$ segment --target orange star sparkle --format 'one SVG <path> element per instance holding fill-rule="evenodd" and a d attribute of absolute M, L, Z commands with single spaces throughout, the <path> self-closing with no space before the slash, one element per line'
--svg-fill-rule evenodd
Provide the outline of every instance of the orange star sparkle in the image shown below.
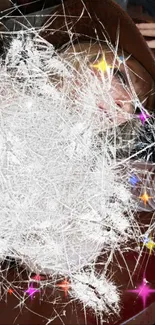
<path fill-rule="evenodd" d="M 70 282 L 69 284 L 68 280 L 64 279 L 66 280 L 63 281 L 59 284 L 57 286 L 63 289 L 65 296 L 66 297 L 67 297 L 68 291 L 70 287 Z"/>
<path fill-rule="evenodd" d="M 8 293 L 11 295 L 13 292 L 14 291 L 10 288 L 9 287 Z"/>
<path fill-rule="evenodd" d="M 144 203 L 144 205 L 146 205 L 149 199 L 153 198 L 149 196 L 148 195 L 146 191 L 145 191 L 143 195 L 139 197 Z"/>

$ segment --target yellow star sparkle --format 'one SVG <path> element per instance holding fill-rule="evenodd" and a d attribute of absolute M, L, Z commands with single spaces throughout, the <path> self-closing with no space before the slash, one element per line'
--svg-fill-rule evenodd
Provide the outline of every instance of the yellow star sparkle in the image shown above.
<path fill-rule="evenodd" d="M 153 198 L 149 196 L 148 195 L 146 191 L 145 191 L 143 195 L 139 197 L 144 203 L 144 205 L 146 205 L 149 199 Z"/>
<path fill-rule="evenodd" d="M 95 64 L 92 65 L 92 67 L 97 69 L 101 71 L 101 72 L 105 72 L 109 69 L 113 67 L 109 65 L 108 65 L 105 58 L 103 56 L 103 58 L 99 63 Z"/>
<path fill-rule="evenodd" d="M 146 246 L 150 251 L 150 256 L 152 252 L 152 251 L 155 247 L 155 243 L 150 236 L 149 239 L 148 243 L 145 243 L 144 246 Z"/>

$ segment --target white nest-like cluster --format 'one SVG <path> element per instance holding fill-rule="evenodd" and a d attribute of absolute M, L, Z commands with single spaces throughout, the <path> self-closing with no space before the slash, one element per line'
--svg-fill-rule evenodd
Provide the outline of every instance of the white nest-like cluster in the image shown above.
<path fill-rule="evenodd" d="M 0 104 L 0 218 L 0 257 L 2 261 L 7 256 L 20 260 L 32 271 L 54 275 L 59 274 L 70 277 L 72 286 L 72 296 L 82 301 L 85 305 L 107 313 L 110 309 L 117 313 L 119 306 L 119 291 L 113 282 L 108 280 L 107 269 L 115 251 L 128 247 L 128 240 L 135 238 L 137 230 L 132 211 L 136 208 L 132 199 L 128 177 L 122 177 L 122 168 L 116 168 L 116 147 L 107 140 L 115 134 L 116 124 L 108 126 L 109 121 L 106 115 L 99 110 L 97 103 L 99 94 L 106 101 L 110 111 L 116 110 L 107 81 L 101 87 L 89 70 L 85 69 L 85 78 L 78 88 L 77 82 L 74 82 L 75 74 L 74 67 L 55 53 L 53 47 L 36 38 L 32 39 L 19 37 L 12 42 L 5 61 L 1 63 Z M 97 275 L 95 271 L 95 261 L 102 251 L 103 257 L 103 274 Z"/>

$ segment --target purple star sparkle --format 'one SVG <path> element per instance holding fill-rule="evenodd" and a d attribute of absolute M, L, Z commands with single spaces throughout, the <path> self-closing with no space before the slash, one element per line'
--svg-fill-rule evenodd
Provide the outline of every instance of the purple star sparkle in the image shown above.
<path fill-rule="evenodd" d="M 29 288 L 24 292 L 30 295 L 29 296 L 31 297 L 32 300 L 34 294 L 37 292 L 39 292 L 39 290 L 35 288 L 34 289 L 32 283 Z"/>
<path fill-rule="evenodd" d="M 147 285 L 147 282 L 145 278 L 143 278 L 143 282 L 142 283 L 137 289 L 129 290 L 128 291 L 128 292 L 137 293 L 138 293 L 138 297 L 139 295 L 142 299 L 143 303 L 143 307 L 145 310 L 146 305 L 146 301 L 148 296 L 150 296 L 151 293 L 155 293 L 155 289 L 151 289 L 149 285 Z"/>
<path fill-rule="evenodd" d="M 150 115 L 143 111 L 139 114 L 139 117 L 143 125 L 144 125 L 144 124 L 146 120 L 147 119 L 151 116 Z"/>

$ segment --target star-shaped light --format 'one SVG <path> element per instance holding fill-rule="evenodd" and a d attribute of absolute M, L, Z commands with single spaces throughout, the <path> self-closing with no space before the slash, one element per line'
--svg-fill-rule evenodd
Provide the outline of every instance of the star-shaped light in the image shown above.
<path fill-rule="evenodd" d="M 11 296 L 13 292 L 13 291 L 10 287 L 9 289 L 8 292 Z"/>
<path fill-rule="evenodd" d="M 40 281 L 44 279 L 44 276 L 39 276 L 41 275 L 37 274 L 31 278 L 32 280 L 36 281 Z"/>
<path fill-rule="evenodd" d="M 101 72 L 105 72 L 109 69 L 113 67 L 109 65 L 108 65 L 105 58 L 103 56 L 103 58 L 99 63 L 95 64 L 92 65 L 92 67 L 97 69 L 101 71 Z"/>
<path fill-rule="evenodd" d="M 144 245 L 148 243 L 150 239 L 148 236 L 145 236 L 143 239 L 143 241 Z"/>
<path fill-rule="evenodd" d="M 117 56 L 117 59 L 119 63 L 120 66 L 123 62 L 124 60 L 124 57 L 123 56 L 119 56 L 118 58 Z"/>
<path fill-rule="evenodd" d="M 57 286 L 63 289 L 65 296 L 66 298 L 69 290 L 69 289 L 71 286 L 67 279 L 66 279 L 59 284 Z"/>
<path fill-rule="evenodd" d="M 137 289 L 129 290 L 128 291 L 128 292 L 137 293 L 139 297 L 140 296 L 142 299 L 143 303 L 143 307 L 145 310 L 146 304 L 147 297 L 149 297 L 151 293 L 155 293 L 155 289 L 151 289 L 149 285 L 148 286 L 147 282 L 145 278 L 143 278 L 143 282 L 142 283 Z"/>
<path fill-rule="evenodd" d="M 135 186 L 139 181 L 140 180 L 136 177 L 138 176 L 132 175 L 129 180 L 132 186 Z"/>
<path fill-rule="evenodd" d="M 123 56 L 119 56 L 120 61 L 122 61 L 123 63 L 124 57 Z"/>
<path fill-rule="evenodd" d="M 144 244 L 150 251 L 150 255 L 151 254 L 153 249 L 154 249 L 155 245 L 155 242 L 151 239 L 153 238 L 149 237 L 149 241 L 148 242 Z"/>
<path fill-rule="evenodd" d="M 149 199 L 153 198 L 149 196 L 148 195 L 146 191 L 145 191 L 143 195 L 139 197 L 144 203 L 144 205 L 146 205 Z"/>
<path fill-rule="evenodd" d="M 39 292 L 39 290 L 35 288 L 34 289 L 32 283 L 30 286 L 25 292 L 26 293 L 32 298 L 33 298 L 33 295 L 37 292 Z"/>
<path fill-rule="evenodd" d="M 150 115 L 143 111 L 139 114 L 139 117 L 143 125 L 146 121 L 146 118 L 147 120 L 150 116 Z"/>

